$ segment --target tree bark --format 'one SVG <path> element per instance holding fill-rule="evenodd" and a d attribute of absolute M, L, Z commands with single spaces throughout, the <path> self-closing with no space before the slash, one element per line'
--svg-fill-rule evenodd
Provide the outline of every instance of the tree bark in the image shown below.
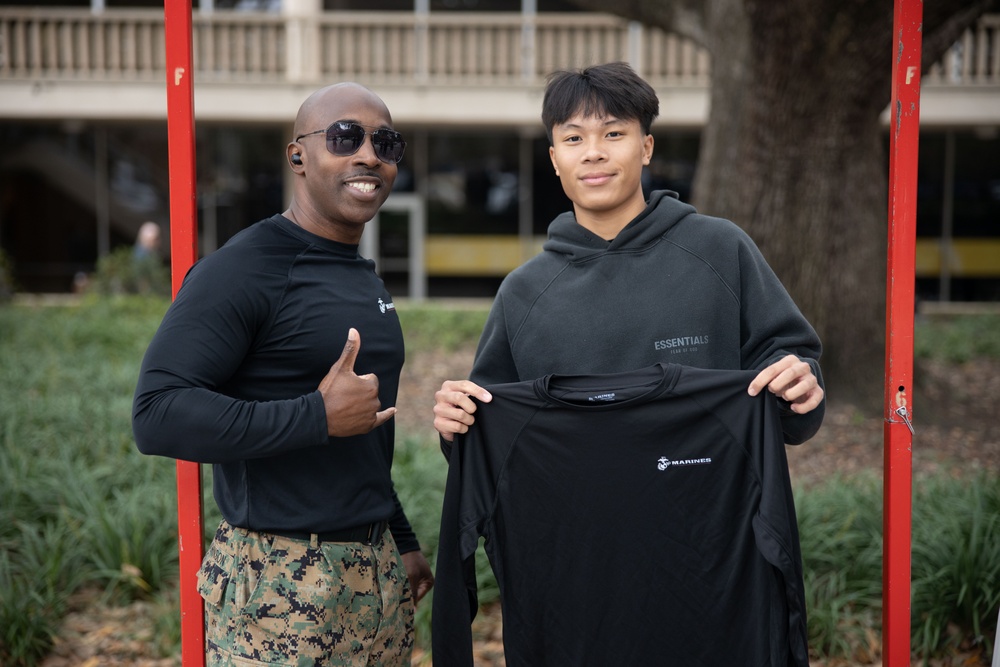
<path fill-rule="evenodd" d="M 777 3 L 743 2 L 749 40 L 742 79 L 713 81 L 713 106 L 705 134 L 714 135 L 727 121 L 716 116 L 729 98 L 739 98 L 743 129 L 724 140 L 733 144 L 732 156 L 702 154 L 695 186 L 696 203 L 704 212 L 730 218 L 748 230 L 796 302 L 821 335 L 825 349 L 822 364 L 830 394 L 878 406 L 883 364 L 887 195 L 887 178 L 879 116 L 888 99 L 891 64 L 892 13 L 877 3 L 799 0 Z M 709 27 L 708 33 L 717 37 L 715 45 L 728 70 L 733 33 Z M 726 8 L 724 21 L 734 20 Z M 738 0 L 719 0 L 720 4 L 732 4 Z"/>

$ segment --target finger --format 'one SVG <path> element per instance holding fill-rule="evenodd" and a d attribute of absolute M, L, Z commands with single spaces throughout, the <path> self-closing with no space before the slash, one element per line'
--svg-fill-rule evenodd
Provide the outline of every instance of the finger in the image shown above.
<path fill-rule="evenodd" d="M 416 601 L 418 602 L 425 597 L 427 593 L 431 590 L 433 583 L 425 578 L 426 579 L 421 579 L 416 588 Z"/>
<path fill-rule="evenodd" d="M 764 388 L 769 386 L 772 381 L 780 372 L 772 365 L 761 371 L 754 379 L 748 387 L 748 391 L 749 395 L 754 396 L 758 395 Z"/>
<path fill-rule="evenodd" d="M 345 369 L 353 373 L 354 366 L 360 347 L 360 337 L 359 333 L 355 328 L 351 327 L 348 332 L 347 340 L 340 358 L 336 361 L 331 369 Z"/>
<path fill-rule="evenodd" d="M 379 383 L 378 377 L 373 373 L 367 373 L 356 377 L 362 384 L 358 386 L 366 386 L 376 394 L 378 393 Z"/>
<path fill-rule="evenodd" d="M 434 420 L 433 424 L 435 429 L 441 436 L 445 440 L 449 442 L 453 441 L 455 436 L 459 434 L 464 434 L 468 432 L 470 426 L 457 421 L 438 417 Z"/>
<path fill-rule="evenodd" d="M 483 402 L 490 402 L 492 398 L 491 394 L 480 386 L 468 380 L 457 381 L 451 380 L 443 382 L 439 394 L 450 394 L 455 393 L 473 396 Z"/>
<path fill-rule="evenodd" d="M 791 404 L 790 409 L 797 414 L 805 414 L 817 408 L 823 401 L 825 394 L 822 388 L 817 387 L 802 400 Z"/>
<path fill-rule="evenodd" d="M 818 386 L 818 381 L 816 377 L 810 373 L 804 375 L 786 378 L 787 383 L 779 389 L 775 386 L 783 379 L 781 376 L 772 383 L 770 389 L 783 399 L 792 402 L 800 402 L 809 396 Z"/>
<path fill-rule="evenodd" d="M 433 408 L 433 414 L 453 418 L 459 418 L 462 413 L 472 414 L 476 411 L 477 407 L 476 403 L 465 394 L 443 394 L 439 393 L 436 397 L 436 402 Z"/>
<path fill-rule="evenodd" d="M 376 418 L 372 430 L 382 425 L 396 414 L 396 407 L 391 407 L 377 412 L 375 416 Z"/>
<path fill-rule="evenodd" d="M 754 379 L 748 388 L 748 392 L 751 396 L 755 396 L 766 387 L 773 389 L 772 382 L 780 375 L 794 365 L 800 363 L 805 364 L 794 355 L 786 355 L 786 356 L 762 370 Z"/>
<path fill-rule="evenodd" d="M 810 388 L 809 384 L 803 381 L 807 379 L 798 372 L 802 369 L 786 369 L 780 373 L 767 385 L 767 389 L 772 393 L 786 400 L 792 400 L 803 393 Z M 802 383 L 802 389 L 796 393 L 795 389 Z"/>
<path fill-rule="evenodd" d="M 463 406 L 444 403 L 440 403 L 434 406 L 433 412 L 436 418 L 438 418 L 449 421 L 456 421 L 470 426 L 475 420 L 473 414 L 475 411 L 475 407 L 472 403 L 472 409 L 468 409 Z"/>

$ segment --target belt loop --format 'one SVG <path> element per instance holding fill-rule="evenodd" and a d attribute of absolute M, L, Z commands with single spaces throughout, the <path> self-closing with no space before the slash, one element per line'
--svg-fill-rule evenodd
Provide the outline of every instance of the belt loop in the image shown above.
<path fill-rule="evenodd" d="M 314 549 L 319 548 L 319 536 L 315 533 L 310 533 L 310 547 Z"/>

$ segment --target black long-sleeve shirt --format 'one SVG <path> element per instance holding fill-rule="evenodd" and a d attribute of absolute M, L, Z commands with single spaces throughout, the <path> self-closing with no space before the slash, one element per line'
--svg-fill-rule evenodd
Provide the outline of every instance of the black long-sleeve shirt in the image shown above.
<path fill-rule="evenodd" d="M 476 610 L 475 549 L 481 536 L 502 594 L 505 657 L 509 666 L 564 665 L 663 665 L 808 667 L 807 633 L 800 547 L 777 402 L 767 391 L 753 398 L 745 390 L 756 372 L 707 370 L 660 363 L 638 371 L 607 375 L 549 376 L 533 381 L 488 386 L 494 400 L 480 405 L 469 433 L 458 436 L 451 455 L 441 526 L 433 607 L 433 656 L 435 667 L 472 667 L 470 621 Z"/>
<path fill-rule="evenodd" d="M 394 406 L 404 354 L 402 334 L 393 303 L 371 261 L 359 256 L 357 246 L 338 243 L 307 232 L 279 214 L 253 225 L 192 267 L 145 354 L 134 399 L 133 430 L 141 452 L 212 464 L 214 495 L 224 518 L 233 525 L 255 530 L 330 531 L 387 519 L 402 553 L 419 547 L 394 491 L 389 473 L 393 456 L 394 419 L 364 435 L 342 438 L 328 437 L 325 406 L 317 387 L 341 354 L 351 326 L 360 332 L 360 348 L 354 372 L 376 374 L 382 408 Z"/>

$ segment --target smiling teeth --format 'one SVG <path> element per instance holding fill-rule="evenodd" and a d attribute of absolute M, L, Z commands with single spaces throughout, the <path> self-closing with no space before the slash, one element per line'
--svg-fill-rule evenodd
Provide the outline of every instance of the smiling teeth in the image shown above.
<path fill-rule="evenodd" d="M 372 183 L 349 183 L 348 186 L 358 190 L 366 193 L 374 191 L 376 189 L 376 185 Z"/>

